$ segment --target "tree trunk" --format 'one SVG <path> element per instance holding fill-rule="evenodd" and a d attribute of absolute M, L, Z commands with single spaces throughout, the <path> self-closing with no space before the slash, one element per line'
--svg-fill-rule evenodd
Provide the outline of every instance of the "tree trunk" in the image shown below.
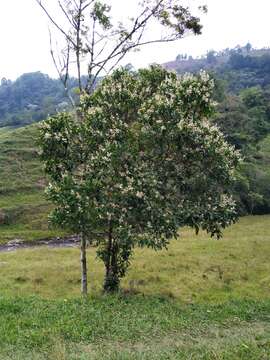
<path fill-rule="evenodd" d="M 120 281 L 118 272 L 116 267 L 112 265 L 111 264 L 106 272 L 104 283 L 104 291 L 108 293 L 118 292 L 119 291 L 119 287 Z"/>
<path fill-rule="evenodd" d="M 87 267 L 86 248 L 86 239 L 84 234 L 82 234 L 81 241 L 81 291 L 83 295 L 87 295 Z"/>
<path fill-rule="evenodd" d="M 119 289 L 119 278 L 117 262 L 118 249 L 118 245 L 114 242 L 112 234 L 112 230 L 111 223 L 109 227 L 108 238 L 108 242 L 106 258 L 105 263 L 106 272 L 105 274 L 104 285 L 103 287 L 105 292 L 117 292 Z"/>

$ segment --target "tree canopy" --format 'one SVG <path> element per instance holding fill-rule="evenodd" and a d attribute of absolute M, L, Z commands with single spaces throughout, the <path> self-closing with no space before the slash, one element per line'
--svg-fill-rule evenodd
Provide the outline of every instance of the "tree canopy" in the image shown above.
<path fill-rule="evenodd" d="M 213 87 L 213 82 L 207 74 L 202 72 L 197 76 L 188 75 L 178 79 L 177 75 L 155 66 L 147 70 L 141 70 L 137 73 L 121 69 L 114 72 L 112 76 L 106 77 L 92 95 L 84 95 L 81 99 L 80 111 L 83 121 L 77 122 L 71 114 L 63 113 L 50 118 L 42 125 L 41 134 L 42 157 L 51 180 L 47 195 L 55 203 L 56 208 L 52 215 L 53 222 L 83 234 L 98 245 L 98 256 L 104 261 L 106 272 L 104 287 L 108 291 L 118 289 L 120 277 L 125 275 L 134 246 L 145 246 L 160 249 L 167 245 L 170 239 L 177 236 L 179 228 L 188 224 L 196 230 L 204 229 L 214 236 L 220 237 L 223 229 L 236 219 L 235 204 L 229 194 L 234 169 L 240 157 L 233 147 L 227 144 L 221 132 L 206 119 L 212 114 L 211 94 Z"/>

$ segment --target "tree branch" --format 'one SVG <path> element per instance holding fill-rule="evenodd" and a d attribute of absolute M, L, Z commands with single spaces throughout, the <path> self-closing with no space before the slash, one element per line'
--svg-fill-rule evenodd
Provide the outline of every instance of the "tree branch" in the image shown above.
<path fill-rule="evenodd" d="M 76 45 L 72 39 L 71 36 L 68 35 L 68 33 L 66 33 L 62 27 L 60 27 L 42 3 L 42 1 L 40 0 L 35 0 L 37 3 L 42 9 L 45 13 L 46 15 L 54 26 L 64 35 L 67 40 L 71 42 L 74 47 L 76 46 Z"/>

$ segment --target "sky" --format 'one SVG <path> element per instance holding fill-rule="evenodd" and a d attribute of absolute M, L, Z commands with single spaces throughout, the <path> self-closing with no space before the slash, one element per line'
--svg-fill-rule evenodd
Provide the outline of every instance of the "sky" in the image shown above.
<path fill-rule="evenodd" d="M 164 45 L 147 46 L 137 53 L 133 53 L 125 60 L 125 64 L 130 62 L 136 67 L 142 67 L 154 62 L 163 63 L 174 59 L 179 54 L 186 53 L 195 57 L 204 54 L 209 50 L 221 50 L 228 47 L 232 48 L 238 45 L 244 45 L 249 41 L 255 48 L 270 47 L 269 15 L 270 11 L 270 0 L 201 0 L 201 3 L 208 5 L 208 14 L 202 16 L 201 21 L 204 26 L 202 36 L 189 36 L 177 42 Z M 57 76 L 50 54 L 50 50 L 48 30 L 48 21 L 34 0 L 17 0 L 7 1 L 1 0 L 0 7 L 0 35 L 1 45 L 0 68 L 0 78 L 4 77 L 14 80 L 23 73 L 37 71 L 41 71 L 53 77 Z M 124 18 L 131 14 L 139 0 L 109 0 L 112 4 L 115 13 Z M 51 6 L 55 6 L 58 0 L 43 0 Z"/>

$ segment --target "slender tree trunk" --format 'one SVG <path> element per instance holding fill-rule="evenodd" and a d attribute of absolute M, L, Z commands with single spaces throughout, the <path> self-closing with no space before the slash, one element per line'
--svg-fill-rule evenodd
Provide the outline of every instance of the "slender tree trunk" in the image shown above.
<path fill-rule="evenodd" d="M 84 234 L 82 234 L 81 241 L 81 291 L 83 295 L 87 295 L 87 266 L 86 247 L 86 238 Z"/>
<path fill-rule="evenodd" d="M 105 261 L 106 274 L 105 272 L 104 290 L 105 290 L 106 284 L 106 280 L 109 276 L 111 260 L 112 241 L 112 227 L 110 222 L 109 226 L 108 237 L 108 242 Z"/>

